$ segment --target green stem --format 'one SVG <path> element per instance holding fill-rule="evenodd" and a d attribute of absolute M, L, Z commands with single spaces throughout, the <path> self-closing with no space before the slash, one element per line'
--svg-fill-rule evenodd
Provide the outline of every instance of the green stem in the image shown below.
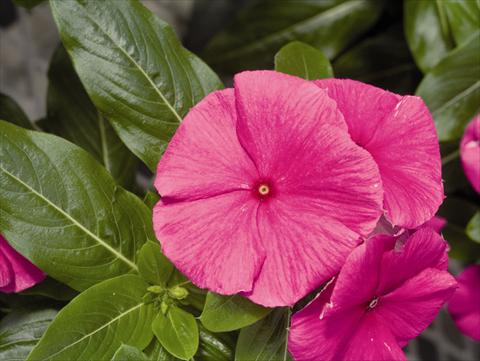
<path fill-rule="evenodd" d="M 442 166 L 444 166 L 450 162 L 458 158 L 460 154 L 460 150 L 458 148 L 457 150 L 453 152 L 442 158 Z"/>

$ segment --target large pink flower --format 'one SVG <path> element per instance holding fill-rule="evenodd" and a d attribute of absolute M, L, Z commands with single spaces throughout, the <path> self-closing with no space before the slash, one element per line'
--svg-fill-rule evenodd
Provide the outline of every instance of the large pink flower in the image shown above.
<path fill-rule="evenodd" d="M 337 360 L 404 360 L 405 356 L 401 349 L 411 339 L 417 336 L 432 322 L 442 305 L 455 291 L 457 281 L 446 271 L 448 262 L 446 242 L 433 230 L 426 228 L 421 228 L 405 241 L 387 236 L 377 236 L 368 240 L 351 253 L 335 281 L 330 284 L 308 305 L 292 317 L 289 341 L 289 350 L 296 361 Z"/>
<path fill-rule="evenodd" d="M 480 341 L 480 265 L 471 265 L 462 272 L 457 278 L 459 285 L 459 287 L 450 300 L 448 310 L 460 330 L 465 334 L 478 341 Z"/>
<path fill-rule="evenodd" d="M 154 228 L 166 256 L 198 286 L 223 294 L 233 294 L 241 292 L 255 302 L 268 306 L 290 305 L 338 272 L 351 250 L 372 231 L 382 211 L 382 185 L 378 169 L 370 154 L 353 142 L 349 136 L 342 116 L 326 93 L 312 83 L 298 78 L 270 71 L 256 71 L 237 74 L 233 88 L 212 93 L 191 110 L 178 129 L 158 166 L 155 185 L 162 198 L 154 210 Z"/>
<path fill-rule="evenodd" d="M 468 179 L 477 193 L 480 193 L 480 115 L 477 115 L 469 124 L 466 128 L 465 132 L 460 144 L 460 151 L 463 168 Z"/>
<path fill-rule="evenodd" d="M 19 292 L 31 287 L 36 284 L 42 281 L 45 277 L 44 273 L 36 267 L 11 247 L 5 239 L 0 234 L 0 292 L 6 293 Z"/>
<path fill-rule="evenodd" d="M 443 186 L 441 176 L 441 160 L 438 141 L 432 116 L 421 98 L 413 96 L 402 96 L 356 81 L 345 79 L 326 79 L 314 81 L 318 86 L 326 90 L 329 96 L 335 100 L 347 123 L 349 132 L 356 143 L 370 152 L 379 167 L 384 189 L 384 203 L 387 218 L 392 224 L 408 228 L 416 228 L 433 217 L 444 199 Z"/>

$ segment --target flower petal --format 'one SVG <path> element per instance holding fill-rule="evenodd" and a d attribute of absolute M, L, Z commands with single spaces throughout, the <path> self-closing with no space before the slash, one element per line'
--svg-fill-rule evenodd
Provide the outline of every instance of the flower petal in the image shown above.
<path fill-rule="evenodd" d="M 469 124 L 466 128 L 465 132 L 460 144 L 460 151 L 463 168 L 466 175 L 476 192 L 480 194 L 480 115 L 477 115 Z"/>
<path fill-rule="evenodd" d="M 382 260 L 380 280 L 377 293 L 382 295 L 392 291 L 406 281 L 427 268 L 436 268 L 442 270 L 446 270 L 448 266 L 448 257 L 447 253 L 448 245 L 442 237 L 431 228 L 420 228 L 404 242 L 398 242 L 395 248 L 385 253 Z"/>
<path fill-rule="evenodd" d="M 164 254 L 174 263 L 176 267 L 198 286 L 223 294 L 233 294 L 242 291 L 251 291 L 254 280 L 261 267 L 264 257 L 264 252 L 259 242 L 259 237 L 256 224 L 256 217 L 258 202 L 252 195 L 250 191 L 236 191 L 205 199 L 169 203 L 163 199 L 154 207 L 154 226 L 157 237 L 160 241 Z"/>
<path fill-rule="evenodd" d="M 332 79 L 314 81 L 318 86 L 328 91 L 329 96 L 335 100 L 346 121 L 353 140 L 371 153 L 379 167 L 385 191 L 385 206 L 389 220 L 395 225 L 411 228 L 419 226 L 434 216 L 444 197 L 441 175 L 441 163 L 438 139 L 432 117 L 423 101 L 417 97 L 408 96 L 402 97 L 369 85 L 351 80 Z"/>
<path fill-rule="evenodd" d="M 7 256 L 4 256 L 2 251 L 0 251 L 0 292 L 5 292 L 9 287 L 13 280 L 13 274 L 10 263 L 6 257 Z"/>
<path fill-rule="evenodd" d="M 295 77 L 272 71 L 254 71 L 238 73 L 234 79 L 236 104 L 238 117 L 237 132 L 240 142 L 256 164 L 261 176 L 275 176 L 279 178 L 285 175 L 290 167 L 309 150 L 312 144 L 311 140 L 319 131 L 320 127 L 327 125 L 338 127 L 346 131 L 346 125 L 334 102 L 328 97 L 324 91 L 315 86 L 311 82 Z"/>
<path fill-rule="evenodd" d="M 468 266 L 457 278 L 459 286 L 449 303 L 448 310 L 459 329 L 465 334 L 477 341 L 480 341 L 480 264 Z"/>
<path fill-rule="evenodd" d="M 11 247 L 5 239 L 0 235 L 0 254 L 3 254 L 3 257 L 7 259 L 11 269 L 11 282 L 2 288 L 2 292 L 10 293 L 11 292 L 20 292 L 31 287 L 40 282 L 45 278 L 45 274 L 28 260 Z"/>
<path fill-rule="evenodd" d="M 337 354 L 338 350 L 345 346 L 363 316 L 362 310 L 358 309 L 351 309 L 346 312 L 324 317 L 323 312 L 334 285 L 329 285 L 326 289 L 322 290 L 312 302 L 300 311 L 293 315 L 290 328 L 288 343 L 288 349 L 294 359 L 300 361 L 337 360 Z"/>
<path fill-rule="evenodd" d="M 407 360 L 405 355 L 397 343 L 394 337 L 388 327 L 382 320 L 378 318 L 374 312 L 369 312 L 363 317 L 358 326 L 355 333 L 351 337 L 345 348 L 338 351 L 337 356 L 334 360 L 355 361 L 396 361 Z"/>
<path fill-rule="evenodd" d="M 367 241 L 356 248 L 348 257 L 337 278 L 336 285 L 332 295 L 331 301 L 333 309 L 342 309 L 360 305 L 367 305 L 376 296 L 376 292 L 378 285 L 382 256 L 385 252 L 393 247 L 395 240 L 392 236 L 379 235 L 367 240 Z"/>
<path fill-rule="evenodd" d="M 255 166 L 241 147 L 238 141 L 236 133 L 236 113 L 233 89 L 224 89 L 210 94 L 191 110 L 180 125 L 158 165 L 155 187 L 162 196 L 178 199 L 196 199 L 224 193 L 232 190 L 247 188 L 252 181 L 257 178 Z"/>
<path fill-rule="evenodd" d="M 373 311 L 382 318 L 387 325 L 391 325 L 391 330 L 401 347 L 405 346 L 409 340 L 416 337 L 427 328 L 437 315 L 441 307 L 452 295 L 457 287 L 457 283 L 453 277 L 447 272 L 432 268 L 429 268 L 424 270 L 387 295 L 380 298 L 377 306 Z M 403 266 L 408 267 L 408 263 Z"/>

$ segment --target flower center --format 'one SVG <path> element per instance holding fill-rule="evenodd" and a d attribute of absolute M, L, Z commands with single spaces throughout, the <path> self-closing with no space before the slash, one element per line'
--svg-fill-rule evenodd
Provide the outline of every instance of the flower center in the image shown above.
<path fill-rule="evenodd" d="M 376 297 L 369 303 L 368 308 L 371 309 L 375 308 L 377 305 L 379 300 L 378 297 Z"/>
<path fill-rule="evenodd" d="M 270 189 L 268 185 L 264 184 L 261 184 L 258 188 L 258 192 L 260 195 L 265 196 L 269 194 L 270 193 Z"/>

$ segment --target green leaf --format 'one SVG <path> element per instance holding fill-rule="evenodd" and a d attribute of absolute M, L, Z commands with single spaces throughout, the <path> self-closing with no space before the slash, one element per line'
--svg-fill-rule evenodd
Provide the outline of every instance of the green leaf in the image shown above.
<path fill-rule="evenodd" d="M 156 338 L 153 338 L 150 344 L 144 351 L 144 352 L 151 361 L 175 361 L 179 360 L 179 359 L 172 355 L 167 351 L 165 349 Z"/>
<path fill-rule="evenodd" d="M 434 117 L 440 141 L 454 140 L 461 137 L 465 126 L 480 110 L 480 31 L 471 36 L 468 42 L 452 51 L 427 74 L 418 87 L 416 94 L 423 98 Z"/>
<path fill-rule="evenodd" d="M 140 251 L 138 259 L 138 266 L 140 275 L 148 282 L 154 285 L 166 286 L 174 269 L 173 265 L 161 252 L 160 243 L 149 241 L 143 245 Z"/>
<path fill-rule="evenodd" d="M 27 116 L 21 108 L 13 99 L 6 95 L 0 92 L 0 118 L 9 122 L 28 129 L 34 129 L 30 121 Z"/>
<path fill-rule="evenodd" d="M 449 30 L 448 23 L 445 13 L 444 8 L 446 1 L 434 0 L 405 0 L 404 5 L 404 26 L 406 39 L 417 64 L 424 73 L 427 72 L 437 64 L 454 46 Z"/>
<path fill-rule="evenodd" d="M 72 299 L 79 294 L 76 291 L 65 285 L 51 278 L 47 277 L 44 281 L 20 293 L 21 295 L 30 296 L 39 296 L 44 297 L 55 300 L 64 301 L 68 301 Z"/>
<path fill-rule="evenodd" d="M 184 360 L 188 360 L 194 356 L 197 351 L 199 344 L 199 336 L 198 327 L 194 316 L 187 312 L 175 306 L 171 306 L 165 316 L 163 313 L 159 313 L 152 324 L 153 331 L 157 338 L 165 349 L 177 358 Z"/>
<path fill-rule="evenodd" d="M 333 64 L 335 73 L 338 78 L 350 78 L 371 84 L 397 93 L 406 94 L 411 94 L 417 85 L 421 75 L 414 63 L 406 43 L 403 37 L 402 28 L 398 24 L 391 27 L 379 35 L 373 37 L 367 38 L 338 58 Z"/>
<path fill-rule="evenodd" d="M 112 175 L 119 185 L 130 187 L 134 182 L 136 168 L 138 164 L 136 157 L 130 152 L 118 137 L 107 119 L 98 112 L 88 96 L 74 69 L 70 60 L 64 48 L 60 45 L 53 55 L 48 73 L 49 83 L 47 97 L 47 119 L 42 124 L 47 130 L 61 136 L 85 149 L 97 159 Z"/>
<path fill-rule="evenodd" d="M 292 41 L 297 40 L 307 43 L 319 49 L 329 58 L 333 58 L 364 33 L 375 23 L 381 12 L 382 8 L 381 2 L 373 0 L 332 0 L 322 1 L 300 0 L 265 0 L 254 2 L 239 13 L 237 19 L 223 32 L 215 36 L 206 48 L 206 58 L 211 65 L 225 72 L 236 72 L 241 70 L 262 68 L 270 66 L 274 54 L 283 46 Z"/>
<path fill-rule="evenodd" d="M 466 232 L 469 237 L 473 240 L 478 243 L 480 243 L 480 211 L 477 211 L 473 217 L 472 217 L 467 226 Z"/>
<path fill-rule="evenodd" d="M 279 308 L 270 313 L 267 317 L 248 327 L 241 330 L 237 343 L 235 357 L 235 361 L 249 361 L 253 360 L 272 361 L 285 361 L 291 359 L 287 351 L 288 329 L 290 322 L 291 310 L 284 308 Z"/>
<path fill-rule="evenodd" d="M 115 353 L 111 360 L 112 361 L 149 361 L 149 358 L 141 351 L 137 348 L 129 345 L 122 344 Z"/>
<path fill-rule="evenodd" d="M 19 6 L 24 7 L 28 9 L 31 9 L 36 6 L 43 2 L 45 0 L 14 0 L 14 3 Z"/>
<path fill-rule="evenodd" d="M 124 143 L 153 171 L 162 153 L 180 122 L 189 109 L 207 94 L 221 87 L 220 79 L 201 60 L 182 47 L 170 26 L 156 17 L 140 3 L 134 0 L 122 1 L 90 1 L 80 0 L 74 1 L 50 0 L 52 12 L 59 29 L 62 40 L 72 59 L 76 70 L 90 97 L 101 113 L 107 117 Z"/>
<path fill-rule="evenodd" d="M 135 275 L 124 275 L 113 279 L 107 280 L 88 289 L 73 300 L 63 309 L 59 313 L 42 338 L 26 360 L 32 361 L 49 360 L 110 360 L 121 345 L 126 344 L 143 349 L 149 344 L 153 336 L 150 326 L 155 316 L 153 306 L 143 304 L 142 297 L 146 292 L 147 284 L 139 277 Z"/>
<path fill-rule="evenodd" d="M 151 191 L 147 191 L 144 198 L 144 202 L 149 208 L 153 210 L 153 209 L 156 204 L 160 200 L 160 196 L 156 193 Z"/>
<path fill-rule="evenodd" d="M 53 309 L 31 310 L 26 309 L 22 310 L 16 310 L 10 313 L 0 321 L 0 359 L 11 361 L 23 361 L 31 351 L 56 315 L 57 311 Z"/>
<path fill-rule="evenodd" d="M 252 324 L 266 316 L 272 309 L 260 306 L 239 295 L 224 296 L 209 292 L 207 295 L 205 306 L 200 318 L 201 322 L 209 331 L 220 332 L 230 331 L 242 328 Z"/>
<path fill-rule="evenodd" d="M 222 333 L 215 334 L 210 332 L 204 328 L 200 323 L 199 328 L 200 342 L 198 351 L 195 355 L 195 361 L 230 361 L 234 359 L 233 345 L 233 341 L 230 336 L 230 335 Z"/>
<path fill-rule="evenodd" d="M 311 46 L 297 41 L 288 44 L 280 49 L 280 50 L 275 56 L 275 70 L 284 73 L 297 76 L 309 80 L 333 77 L 333 71 L 330 62 L 322 52 Z"/>
<path fill-rule="evenodd" d="M 442 232 L 450 247 L 449 257 L 469 262 L 474 261 L 480 258 L 480 245 L 472 240 L 466 233 L 466 226 L 478 210 L 478 207 L 471 203 L 460 198 L 448 197 L 443 203 L 440 208 L 438 214 L 447 219 L 447 223 Z"/>
<path fill-rule="evenodd" d="M 458 1 L 442 1 L 442 3 L 447 19 L 448 17 L 449 28 L 457 45 L 460 45 L 466 42 L 474 32 L 478 31 L 480 24 L 480 1 L 476 0 Z"/>
<path fill-rule="evenodd" d="M 132 271 L 137 271 L 136 254 L 147 239 L 154 239 L 150 210 L 140 199 L 116 185 L 107 171 L 82 149 L 56 136 L 25 130 L 0 120 L 0 210 L 0 228 L 7 239 L 18 251 L 51 276 L 77 290 L 83 290 L 103 280 Z"/>

